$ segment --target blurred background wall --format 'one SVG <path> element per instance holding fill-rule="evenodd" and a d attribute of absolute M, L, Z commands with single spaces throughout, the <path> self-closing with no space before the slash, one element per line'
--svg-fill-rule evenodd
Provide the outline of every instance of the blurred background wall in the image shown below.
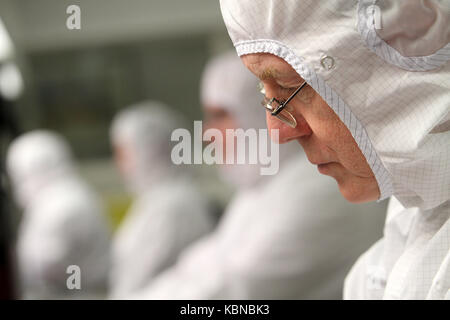
<path fill-rule="evenodd" d="M 120 182 L 111 159 L 108 131 L 111 119 L 118 110 L 132 103 L 147 99 L 159 100 L 182 112 L 192 126 L 193 121 L 202 119 L 199 101 L 199 81 L 204 64 L 209 57 L 232 47 L 222 20 L 218 1 L 202 0 L 81 0 L 0 0 L 0 16 L 7 28 L 16 47 L 16 58 L 24 75 L 26 86 L 24 94 L 17 103 L 15 112 L 20 126 L 25 131 L 38 128 L 48 128 L 62 133 L 70 142 L 76 157 L 80 160 L 82 173 L 101 191 L 115 215 L 119 215 L 125 202 Z M 66 26 L 67 14 L 66 9 L 71 3 L 81 7 L 81 30 L 68 30 Z"/>
<path fill-rule="evenodd" d="M 202 70 L 208 58 L 232 47 L 221 17 L 218 1 L 198 0 L 0 0 L 0 16 L 10 35 L 15 46 L 14 59 L 20 67 L 25 83 L 25 92 L 14 104 L 12 112 L 21 131 L 43 128 L 55 130 L 67 138 L 80 165 L 81 173 L 96 189 L 104 199 L 114 226 L 120 222 L 130 202 L 113 162 L 108 133 L 111 120 L 116 112 L 130 104 L 146 99 L 158 100 L 183 113 L 191 127 L 194 120 L 201 120 L 202 116 L 199 101 L 199 82 Z M 199 170 L 199 180 L 206 190 L 225 204 L 231 193 L 214 175 L 210 167 Z M 81 7 L 81 30 L 67 30 L 67 7 L 74 4 Z M 14 227 L 8 228 L 9 224 L 16 226 L 20 216 L 13 214 L 9 217 L 2 214 L 2 238 L 14 238 Z M 2 157 L 8 144 L 2 142 Z"/>
<path fill-rule="evenodd" d="M 198 82 L 205 61 L 212 54 L 231 46 L 224 27 L 217 1 L 199 0 L 182 1 L 168 0 L 87 0 L 83 1 L 59 0 L 0 0 L 0 15 L 9 31 L 17 48 L 17 52 L 26 76 L 27 90 L 18 108 L 18 115 L 25 130 L 43 126 L 63 132 L 73 144 L 79 157 L 85 158 L 106 156 L 108 152 L 107 129 L 112 115 L 125 105 L 148 98 L 161 100 L 181 111 L 191 120 L 201 118 L 198 96 Z M 67 30 L 66 25 L 66 9 L 71 3 L 81 6 L 81 30 Z"/>

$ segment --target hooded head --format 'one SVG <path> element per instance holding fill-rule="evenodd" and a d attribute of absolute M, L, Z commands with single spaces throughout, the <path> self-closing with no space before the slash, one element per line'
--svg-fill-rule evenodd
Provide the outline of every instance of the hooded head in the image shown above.
<path fill-rule="evenodd" d="M 6 28 L 3 23 L 2 19 L 0 17 L 0 62 L 2 62 L 7 59 L 11 58 L 11 57 L 14 53 L 14 47 L 8 32 Z"/>
<path fill-rule="evenodd" d="M 23 81 L 22 76 L 19 69 L 15 63 L 10 62 L 0 66 L 0 95 L 6 99 L 11 101 L 15 100 L 22 94 L 23 90 Z"/>
<path fill-rule="evenodd" d="M 7 30 L 0 17 L 0 95 L 4 98 L 8 100 L 14 100 L 19 97 L 23 90 L 23 81 L 22 76 L 18 67 L 14 62 L 10 61 L 14 54 L 14 46 Z"/>
<path fill-rule="evenodd" d="M 201 101 L 204 108 L 219 108 L 229 113 L 235 120 L 238 127 L 243 129 L 254 128 L 265 128 L 265 116 L 260 105 L 263 96 L 257 90 L 259 81 L 251 72 L 247 70 L 240 59 L 236 56 L 235 52 L 226 52 L 211 59 L 207 64 L 204 70 L 201 82 Z"/>
<path fill-rule="evenodd" d="M 36 130 L 22 135 L 15 139 L 9 147 L 6 161 L 7 171 L 11 179 L 15 196 L 18 204 L 24 208 L 45 188 L 61 177 L 71 175 L 74 171 L 71 153 L 69 148 L 64 138 L 57 134 L 50 131 L 42 130 Z"/>
<path fill-rule="evenodd" d="M 201 101 L 206 117 L 206 127 L 211 128 L 221 129 L 224 140 L 224 146 L 227 142 L 225 132 L 226 129 L 236 129 L 241 128 L 245 130 L 250 128 L 259 129 L 265 129 L 265 115 L 263 109 L 260 105 L 263 96 L 257 90 L 259 80 L 249 71 L 245 67 L 240 59 L 236 56 L 235 52 L 226 52 L 210 60 L 207 64 L 203 73 L 201 84 Z M 225 180 L 237 186 L 249 186 L 259 180 L 260 174 L 260 164 L 234 164 L 230 165 L 224 164 L 219 166 L 219 171 Z"/>
<path fill-rule="evenodd" d="M 153 101 L 146 101 L 133 105 L 118 113 L 114 119 L 111 128 L 110 135 L 116 158 L 119 168 L 129 187 L 132 192 L 140 192 L 150 187 L 159 178 L 164 176 L 172 166 L 171 157 L 171 147 L 170 142 L 172 131 L 178 127 L 180 122 L 178 116 L 162 103 Z"/>
<path fill-rule="evenodd" d="M 271 96 L 285 98 L 305 79 L 308 86 L 291 105 L 291 111 L 298 116 L 298 128 L 290 131 L 280 125 L 280 139 L 287 141 L 290 135 L 302 144 L 310 161 L 319 164 L 320 171 L 333 176 L 341 173 L 341 181 L 335 177 L 343 194 L 349 196 L 360 189 L 354 180 L 346 181 L 345 175 L 354 171 L 370 169 L 379 200 L 394 195 L 407 207 L 416 206 L 426 209 L 437 207 L 450 199 L 450 134 L 449 130 L 450 86 L 449 4 L 449 0 L 409 1 L 380 1 L 360 0 L 355 2 L 346 0 L 328 1 L 305 0 L 301 1 L 221 0 L 221 8 L 225 23 L 238 55 L 242 57 L 248 67 L 265 81 L 266 92 Z M 345 149 L 350 162 L 346 164 L 340 157 Z M 321 122 L 327 124 L 324 130 L 317 131 Z M 268 124 L 273 126 L 273 116 L 268 115 Z"/>

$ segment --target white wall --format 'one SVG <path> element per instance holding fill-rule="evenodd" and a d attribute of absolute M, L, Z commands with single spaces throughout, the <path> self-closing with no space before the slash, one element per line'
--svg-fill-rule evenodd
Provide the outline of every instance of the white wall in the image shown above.
<path fill-rule="evenodd" d="M 220 14 L 219 1 L 213 0 L 0 0 L 0 13 L 17 44 L 23 51 L 35 51 L 116 42 L 121 42 L 143 38 L 148 39 L 173 35 L 191 35 L 198 32 L 223 32 L 223 22 Z M 66 7 L 71 4 L 78 4 L 81 8 L 81 15 L 82 29 L 78 31 L 69 31 L 66 27 Z"/>

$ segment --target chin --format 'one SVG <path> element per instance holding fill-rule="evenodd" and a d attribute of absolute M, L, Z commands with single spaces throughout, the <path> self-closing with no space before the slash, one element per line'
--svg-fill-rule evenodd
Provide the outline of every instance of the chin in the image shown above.
<path fill-rule="evenodd" d="M 378 199 L 379 195 L 372 191 L 370 183 L 364 184 L 357 183 L 353 183 L 353 181 L 337 181 L 339 188 L 340 192 L 344 198 L 348 201 L 352 203 L 364 203 L 374 201 Z"/>
<path fill-rule="evenodd" d="M 373 179 L 362 178 L 351 174 L 341 166 L 339 164 L 333 163 L 334 164 L 321 165 L 317 167 L 320 173 L 330 176 L 336 180 L 341 194 L 346 200 L 352 203 L 361 203 L 370 202 L 378 199 L 379 195 L 378 187 L 375 180 Z"/>
<path fill-rule="evenodd" d="M 340 192 L 344 198 L 348 201 L 352 203 L 363 203 L 373 201 L 370 199 L 368 199 L 366 195 L 362 194 L 360 193 L 362 192 L 355 192 L 352 190 L 348 190 L 345 188 L 343 188 L 339 187 Z"/>
<path fill-rule="evenodd" d="M 379 199 L 379 190 L 375 178 L 363 178 L 353 175 L 340 164 L 335 162 L 330 163 L 321 164 L 316 167 L 321 174 L 329 176 L 335 179 L 341 194 L 346 200 L 352 203 L 361 203 L 370 202 Z"/>

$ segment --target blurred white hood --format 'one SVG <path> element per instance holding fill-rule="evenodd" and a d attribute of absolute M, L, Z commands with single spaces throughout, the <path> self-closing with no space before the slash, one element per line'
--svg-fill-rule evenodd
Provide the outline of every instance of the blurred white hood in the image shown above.
<path fill-rule="evenodd" d="M 2 21 L 0 17 L 0 62 L 9 58 L 13 55 L 14 51 L 14 47 L 8 32 Z"/>

